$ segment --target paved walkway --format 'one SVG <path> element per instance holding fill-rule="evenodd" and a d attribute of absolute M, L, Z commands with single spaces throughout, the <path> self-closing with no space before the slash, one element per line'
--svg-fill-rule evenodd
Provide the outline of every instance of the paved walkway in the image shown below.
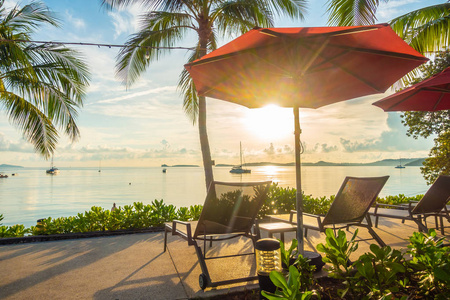
<path fill-rule="evenodd" d="M 199 288 L 198 277 L 201 272 L 195 253 L 194 247 L 188 247 L 185 241 L 177 237 L 169 238 L 168 252 L 163 252 L 163 232 L 105 237 L 21 244 L 0 246 L 0 299 L 165 299 L 177 299 L 206 298 L 245 289 L 250 290 L 255 289 L 257 282 L 244 283 L 203 290 Z M 215 261 L 208 265 L 213 281 L 230 279 L 231 275 L 241 276 L 255 273 L 252 256 L 243 259 L 237 258 Z M 396 248 L 404 248 L 408 244 L 406 240 L 417 228 L 414 223 L 408 221 L 404 225 L 400 221 L 384 219 L 376 231 L 387 244 Z M 243 239 L 211 248 L 212 253 L 224 254 L 231 250 L 252 251 L 251 243 Z M 324 242 L 324 235 L 316 232 L 308 232 L 308 238 L 305 244 L 305 249 L 313 251 L 318 242 Z M 361 242 L 356 256 L 368 251 L 370 242 Z M 291 233 L 286 234 L 286 240 L 292 239 L 295 235 Z M 359 235 L 363 238 L 367 235 L 362 227 Z M 447 227 L 445 234 L 449 241 L 450 231 Z"/>

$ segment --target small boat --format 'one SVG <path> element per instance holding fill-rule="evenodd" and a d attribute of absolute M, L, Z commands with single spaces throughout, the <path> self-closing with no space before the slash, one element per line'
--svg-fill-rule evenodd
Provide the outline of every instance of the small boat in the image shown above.
<path fill-rule="evenodd" d="M 240 165 L 238 166 L 234 166 L 230 171 L 230 173 L 238 174 L 251 173 L 251 170 L 249 169 L 245 169 L 244 170 L 242 161 L 243 159 L 242 149 L 242 145 L 240 142 Z"/>
<path fill-rule="evenodd" d="M 51 174 L 54 175 L 59 174 L 60 170 L 59 172 L 59 169 L 54 166 L 53 162 L 53 158 L 52 156 L 52 161 L 51 168 L 47 170 L 46 171 L 47 174 Z"/>
<path fill-rule="evenodd" d="M 165 168 L 161 171 L 164 173 L 168 172 L 167 171 L 167 169 Z"/>
<path fill-rule="evenodd" d="M 395 168 L 400 169 L 404 168 L 406 167 L 402 165 L 401 158 L 400 159 L 400 164 L 395 167 Z"/>
<path fill-rule="evenodd" d="M 8 178 L 8 175 L 0 174 L 0 178 Z"/>

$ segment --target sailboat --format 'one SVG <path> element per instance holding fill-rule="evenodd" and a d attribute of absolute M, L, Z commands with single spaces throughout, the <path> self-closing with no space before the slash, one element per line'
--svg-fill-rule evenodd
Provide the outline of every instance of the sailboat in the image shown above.
<path fill-rule="evenodd" d="M 101 159 L 99 162 L 99 168 L 98 172 L 101 172 Z"/>
<path fill-rule="evenodd" d="M 238 166 L 234 166 L 230 171 L 230 173 L 239 174 L 247 173 L 251 173 L 251 170 L 249 169 L 245 169 L 241 166 L 243 166 L 242 159 L 243 161 L 242 146 L 241 141 L 240 143 L 240 165 Z"/>
<path fill-rule="evenodd" d="M 53 155 L 52 158 L 51 168 L 47 170 L 46 171 L 47 174 L 51 174 L 54 175 L 59 173 L 59 169 L 54 166 L 53 161 Z"/>
<path fill-rule="evenodd" d="M 400 157 L 399 161 L 400 159 L 400 164 L 395 167 L 395 168 L 402 169 L 400 168 L 404 168 L 406 167 L 402 165 L 402 160 Z"/>

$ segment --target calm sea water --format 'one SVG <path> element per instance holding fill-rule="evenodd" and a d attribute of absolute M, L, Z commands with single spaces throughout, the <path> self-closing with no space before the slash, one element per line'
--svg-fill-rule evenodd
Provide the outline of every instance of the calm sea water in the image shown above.
<path fill-rule="evenodd" d="M 26 226 L 35 225 L 38 218 L 72 216 L 88 210 L 93 206 L 100 206 L 109 210 L 115 202 L 117 206 L 127 205 L 137 201 L 149 204 L 155 199 L 163 199 L 166 204 L 173 204 L 177 207 L 203 203 L 206 194 L 203 171 L 201 167 L 190 167 L 168 168 L 166 173 L 162 173 L 162 168 L 103 168 L 101 172 L 94 168 L 60 168 L 61 172 L 57 175 L 47 175 L 44 169 L 28 169 L 2 170 L 5 174 L 18 173 L 18 175 L 0 179 L 0 213 L 4 216 L 3 225 L 23 224 Z M 345 176 L 379 176 L 390 175 L 390 178 L 379 196 L 404 194 L 408 196 L 424 193 L 428 188 L 420 172 L 419 167 L 408 167 L 404 169 L 396 169 L 392 167 L 307 167 L 302 167 L 302 186 L 305 193 L 316 197 L 333 195 L 337 192 Z M 224 181 L 256 181 L 271 180 L 283 187 L 295 187 L 295 167 L 271 167 L 252 167 L 252 174 L 231 174 L 227 167 L 215 167 L 214 172 L 215 180 Z"/>

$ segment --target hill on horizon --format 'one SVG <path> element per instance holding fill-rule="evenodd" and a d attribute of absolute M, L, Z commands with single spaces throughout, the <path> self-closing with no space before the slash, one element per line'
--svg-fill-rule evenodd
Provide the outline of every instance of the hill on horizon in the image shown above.
<path fill-rule="evenodd" d="M 25 167 L 19 166 L 6 164 L 2 164 L 1 163 L 0 168 L 23 168 Z"/>
<path fill-rule="evenodd" d="M 400 161 L 397 159 L 383 159 L 383 160 L 367 163 L 335 163 L 323 161 L 319 161 L 314 163 L 308 162 L 302 162 L 302 166 L 396 166 L 400 164 Z M 243 166 L 294 166 L 295 164 L 294 162 L 288 163 L 259 162 L 258 162 L 254 163 L 247 163 Z M 424 158 L 412 158 L 408 159 L 402 159 L 402 165 L 407 166 L 422 166 L 422 162 L 426 159 Z M 234 165 L 228 164 L 217 164 L 216 167 L 231 167 Z"/>

